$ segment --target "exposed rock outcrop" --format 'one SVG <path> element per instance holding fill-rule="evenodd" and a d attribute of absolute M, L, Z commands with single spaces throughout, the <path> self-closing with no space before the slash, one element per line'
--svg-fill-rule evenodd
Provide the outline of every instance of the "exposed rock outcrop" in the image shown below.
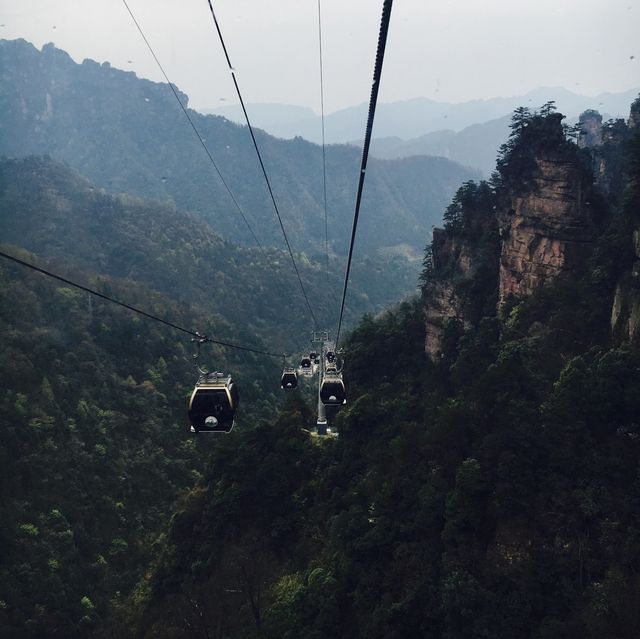
<path fill-rule="evenodd" d="M 640 227 L 634 231 L 634 247 L 636 259 L 630 271 L 621 279 L 616 288 L 611 317 L 611 324 L 613 335 L 618 339 L 635 343 L 640 343 Z"/>
<path fill-rule="evenodd" d="M 587 110 L 580 115 L 579 119 L 580 131 L 577 144 L 581 148 L 594 148 L 602 145 L 602 117 L 600 113 L 594 110 Z"/>
<path fill-rule="evenodd" d="M 634 177 L 636 182 L 633 186 L 635 193 L 635 205 L 633 197 L 628 199 L 627 207 L 633 209 L 625 212 L 629 215 L 633 215 L 636 221 L 636 225 L 633 235 L 633 245 L 635 260 L 630 269 L 625 273 L 617 284 L 611 316 L 611 325 L 613 336 L 620 340 L 629 341 L 636 344 L 640 344 L 640 212 L 637 208 L 639 198 L 638 191 L 640 187 L 637 176 Z M 628 133 L 629 137 L 640 135 L 640 96 L 632 103 L 628 124 Z"/>
<path fill-rule="evenodd" d="M 461 207 L 458 228 L 434 229 L 431 247 L 431 263 L 430 274 L 423 289 L 425 313 L 425 353 L 433 361 L 440 359 L 446 340 L 447 330 L 457 331 L 468 328 L 479 320 L 486 310 L 484 300 L 497 290 L 497 267 L 499 252 L 499 240 L 497 220 L 491 201 L 493 196 L 490 188 L 485 182 L 468 190 L 474 194 L 477 206 Z"/>
<path fill-rule="evenodd" d="M 465 317 L 463 300 L 457 292 L 453 282 L 468 279 L 473 274 L 473 247 L 462 239 L 449 236 L 444 229 L 435 228 L 433 232 L 432 251 L 433 272 L 440 274 L 448 273 L 448 277 L 435 277 L 430 280 L 425 288 L 425 353 L 434 362 L 440 357 L 447 325 L 452 322 L 458 322 L 465 328 L 469 328 L 469 322 Z"/>
<path fill-rule="evenodd" d="M 499 214 L 502 243 L 499 283 L 500 305 L 513 295 L 528 295 L 548 280 L 555 278 L 562 272 L 574 269 L 580 264 L 590 247 L 593 237 L 589 204 L 585 199 L 585 187 L 582 169 L 574 162 L 552 157 L 536 160 L 537 170 L 533 180 L 533 188 L 522 193 L 516 193 L 511 196 L 511 208 Z"/>
<path fill-rule="evenodd" d="M 618 199 L 622 192 L 624 180 L 624 167 L 622 161 L 621 149 L 627 137 L 628 130 L 627 125 L 623 119 L 611 120 L 603 124 L 602 117 L 597 111 L 589 110 L 581 114 L 579 122 L 581 129 L 578 140 L 578 146 L 589 151 L 592 158 L 594 182 L 597 189 L 614 207 L 619 204 Z"/>
<path fill-rule="evenodd" d="M 447 210 L 448 222 L 446 229 L 434 229 L 430 266 L 425 273 L 424 297 L 426 330 L 425 349 L 427 356 L 435 362 L 443 353 L 449 327 L 467 329 L 477 324 L 482 317 L 500 310 L 510 298 L 528 296 L 539 288 L 563 275 L 584 269 L 592 252 L 605 209 L 601 201 L 606 200 L 610 215 L 635 220 L 633 237 L 635 261 L 620 279 L 615 290 L 611 321 L 612 332 L 618 340 L 640 343 L 640 178 L 634 174 L 627 153 L 628 143 L 640 127 L 640 96 L 633 104 L 628 122 L 617 120 L 604 123 L 598 111 L 588 110 L 580 118 L 581 130 L 577 147 L 566 139 L 561 115 L 550 111 L 532 114 L 523 108 L 514 115 L 511 137 L 499 160 L 495 191 L 486 185 L 475 190 L 467 185 L 462 187 Z M 494 206 L 486 207 L 488 187 L 493 194 Z M 628 184 L 634 189 L 632 200 L 629 190 L 622 196 Z"/>

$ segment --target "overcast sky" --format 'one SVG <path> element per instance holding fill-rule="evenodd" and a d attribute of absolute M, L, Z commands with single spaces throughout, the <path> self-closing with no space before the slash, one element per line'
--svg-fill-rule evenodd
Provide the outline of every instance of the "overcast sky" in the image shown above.
<path fill-rule="evenodd" d="M 621 91 L 640 86 L 640 0 L 395 0 L 379 100 L 386 102 L 422 97 L 454 102 L 520 94 L 540 86 L 563 86 L 583 95 Z M 248 102 L 274 102 L 308 106 L 319 112 L 318 31 L 317 0 L 214 0 L 214 4 L 244 98 Z M 67 51 L 79 62 L 88 57 L 134 71 L 140 76 L 160 81 L 162 77 L 120 0 L 0 0 L 0 38 L 24 38 L 39 47 L 50 41 Z M 190 105 L 196 108 L 216 107 L 236 103 L 235 94 L 206 0 L 127 0 L 172 81 L 190 96 Z M 329 112 L 368 100 L 382 4 L 382 0 L 321 0 L 325 75 L 325 110 Z"/>

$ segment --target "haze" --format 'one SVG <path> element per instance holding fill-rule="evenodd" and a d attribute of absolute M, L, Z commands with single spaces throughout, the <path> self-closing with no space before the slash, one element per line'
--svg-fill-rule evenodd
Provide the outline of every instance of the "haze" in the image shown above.
<path fill-rule="evenodd" d="M 636 0 L 540 0 L 536 2 L 460 0 L 456 2 L 415 0 L 396 0 L 393 10 L 380 101 L 387 102 L 423 97 L 452 102 L 520 94 L 540 86 L 562 86 L 586 95 L 626 90 L 640 84 L 640 3 Z M 317 0 L 220 0 L 214 4 L 246 102 L 286 103 L 319 109 Z M 39 47 L 48 41 L 69 52 L 76 61 L 90 58 L 136 72 L 139 76 L 161 81 L 162 77 L 120 0 L 1 0 L 0 5 L 0 38 L 24 38 Z M 193 108 L 212 108 L 236 103 L 235 94 L 206 0 L 128 0 L 131 7 L 172 81 L 188 94 Z M 322 0 L 325 89 L 325 106 L 327 113 L 368 100 L 382 2 L 371 0 Z"/>

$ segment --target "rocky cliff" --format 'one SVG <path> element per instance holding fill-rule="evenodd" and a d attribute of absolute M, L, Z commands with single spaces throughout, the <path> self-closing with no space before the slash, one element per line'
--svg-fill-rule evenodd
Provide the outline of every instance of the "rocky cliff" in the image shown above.
<path fill-rule="evenodd" d="M 611 326 L 614 337 L 618 340 L 640 342 L 640 210 L 638 160 L 633 161 L 634 151 L 638 152 L 638 137 L 640 133 L 640 97 L 631 106 L 628 122 L 620 119 L 603 123 L 600 115 L 594 111 L 587 111 L 580 118 L 582 132 L 578 141 L 578 145 L 589 150 L 593 159 L 595 185 L 618 216 L 627 220 L 627 245 L 631 247 L 629 263 L 616 285 L 611 314 Z"/>
<path fill-rule="evenodd" d="M 635 259 L 632 267 L 620 280 L 616 288 L 611 317 L 611 323 L 613 334 L 619 339 L 628 340 L 634 343 L 640 342 L 640 227 L 635 229 L 633 237 L 634 243 L 634 253 Z"/>
<path fill-rule="evenodd" d="M 470 281 L 476 269 L 473 258 L 473 247 L 468 240 L 449 236 L 444 229 L 435 228 L 433 232 L 432 251 L 432 261 L 434 272 L 449 273 L 449 277 L 433 278 L 425 288 L 425 295 L 428 299 L 428 303 L 425 307 L 425 351 L 434 362 L 440 355 L 447 327 L 460 323 L 463 328 L 469 328 L 470 323 L 465 313 L 464 301 L 458 290 L 461 281 Z M 457 279 L 457 285 L 453 283 Z"/>
<path fill-rule="evenodd" d="M 590 249 L 593 237 L 590 206 L 585 194 L 589 186 L 585 184 L 583 168 L 574 160 L 568 160 L 560 154 L 535 159 L 532 187 L 519 192 L 515 192 L 509 195 L 509 207 L 498 212 L 502 241 L 499 271 L 499 297 L 501 306 L 512 295 L 528 295 L 548 280 L 555 278 L 562 272 L 574 269 L 581 264 Z"/>
<path fill-rule="evenodd" d="M 580 132 L 577 143 L 580 148 L 588 150 L 592 160 L 594 182 L 597 189 L 604 198 L 612 205 L 619 206 L 619 198 L 624 189 L 624 179 L 625 169 L 622 148 L 628 137 L 629 128 L 623 119 L 609 120 L 603 124 L 602 117 L 597 111 L 589 110 L 582 113 L 579 120 Z"/>
<path fill-rule="evenodd" d="M 619 280 L 615 293 L 611 323 L 614 333 L 622 339 L 640 340 L 640 205 L 631 203 L 628 188 L 624 197 L 625 187 L 634 182 L 628 171 L 629 161 L 625 150 L 634 131 L 640 129 L 640 102 L 639 98 L 633 105 L 628 124 L 621 120 L 603 122 L 597 111 L 587 111 L 580 117 L 580 132 L 576 145 L 570 138 L 570 131 L 561 124 L 562 116 L 546 106 L 539 114 L 520 109 L 514 116 L 510 141 L 501 149 L 497 171 L 485 189 L 492 199 L 481 204 L 476 192 L 458 202 L 456 215 L 450 214 L 444 229 L 435 229 L 424 275 L 423 295 L 425 311 L 425 352 L 432 361 L 438 360 L 446 349 L 446 333 L 449 326 L 467 329 L 479 321 L 478 310 L 482 305 L 469 294 L 482 270 L 484 299 L 483 315 L 499 313 L 511 299 L 527 296 L 560 276 L 584 271 L 597 239 L 609 221 L 623 216 L 623 209 L 636 206 L 633 263 Z M 463 228 L 475 219 L 475 229 Z M 494 250 L 486 250 L 493 242 Z"/>
<path fill-rule="evenodd" d="M 640 344 L 640 97 L 632 104 L 627 133 L 629 152 L 631 159 L 628 179 L 629 185 L 625 192 L 625 196 L 623 204 L 623 212 L 632 227 L 632 242 L 633 248 L 631 264 L 617 283 L 611 317 L 611 325 L 614 336 L 621 340 L 628 340 L 636 344 Z"/>
<path fill-rule="evenodd" d="M 475 324 L 487 311 L 487 306 L 496 308 L 492 294 L 497 288 L 497 263 L 499 252 L 499 238 L 497 220 L 495 212 L 495 193 L 485 181 L 478 184 L 464 183 L 445 213 L 446 229 L 434 228 L 432 242 L 427 258 L 427 266 L 424 276 L 423 296 L 425 301 L 425 350 L 429 358 L 435 361 L 440 358 L 449 331 L 452 335 Z"/>

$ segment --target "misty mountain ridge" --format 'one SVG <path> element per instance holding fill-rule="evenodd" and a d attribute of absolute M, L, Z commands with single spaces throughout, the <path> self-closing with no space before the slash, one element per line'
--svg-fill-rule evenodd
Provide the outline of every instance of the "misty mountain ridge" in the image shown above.
<path fill-rule="evenodd" d="M 255 243 L 166 84 L 137 78 L 136 74 L 89 60 L 77 65 L 68 54 L 50 44 L 40 50 L 23 40 L 1 41 L 0 46 L 0 109 L 4 115 L 0 127 L 0 154 L 10 157 L 47 154 L 72 166 L 95 184 L 113 193 L 126 192 L 162 200 L 172 200 L 177 207 L 197 214 L 226 240 L 247 244 Z M 365 254 L 394 247 L 421 250 L 431 226 L 440 222 L 442 211 L 461 182 L 478 177 L 478 173 L 442 158 L 421 157 L 398 160 L 370 160 L 358 241 Z M 322 148 L 302 139 L 280 140 L 257 130 L 256 136 L 293 249 L 319 254 L 324 242 Z M 188 110 L 192 120 L 251 225 L 258 231 L 261 243 L 283 248 L 283 240 L 247 129 L 225 119 Z M 361 152 L 347 144 L 327 147 L 327 208 L 330 252 L 336 256 L 346 253 Z M 189 98 L 179 91 L 180 100 L 186 107 Z"/>
<path fill-rule="evenodd" d="M 471 125 L 457 132 L 451 129 L 435 131 L 416 138 L 406 140 L 399 137 L 387 137 L 373 138 L 369 152 L 375 157 L 389 159 L 421 155 L 428 155 L 444 157 L 479 171 L 488 178 L 495 166 L 495 158 L 501 145 L 507 140 L 509 133 L 510 116 L 503 117 L 483 123 Z M 350 143 L 357 147 L 361 147 L 362 141 L 358 140 Z"/>
<path fill-rule="evenodd" d="M 638 88 L 616 93 L 604 92 L 594 96 L 581 95 L 562 87 L 539 87 L 522 95 L 472 100 L 458 103 L 441 102 L 428 98 L 422 98 L 378 104 L 373 137 L 397 137 L 407 140 L 417 138 L 436 131 L 449 130 L 458 132 L 472 125 L 506 117 L 518 106 L 536 106 L 552 100 L 556 102 L 557 108 L 569 118 L 576 117 L 587 108 L 596 108 L 602 113 L 609 113 L 613 117 L 626 117 L 628 106 L 638 93 Z M 247 109 L 254 124 L 278 137 L 289 138 L 297 136 L 316 142 L 321 140 L 320 115 L 309 115 L 310 109 L 288 105 L 268 104 L 248 104 Z M 363 103 L 325 115 L 325 130 L 327 143 L 343 143 L 362 138 L 366 116 L 367 104 Z M 223 107 L 206 109 L 202 112 L 220 115 L 236 122 L 243 122 L 243 117 L 240 105 L 227 105 Z"/>

